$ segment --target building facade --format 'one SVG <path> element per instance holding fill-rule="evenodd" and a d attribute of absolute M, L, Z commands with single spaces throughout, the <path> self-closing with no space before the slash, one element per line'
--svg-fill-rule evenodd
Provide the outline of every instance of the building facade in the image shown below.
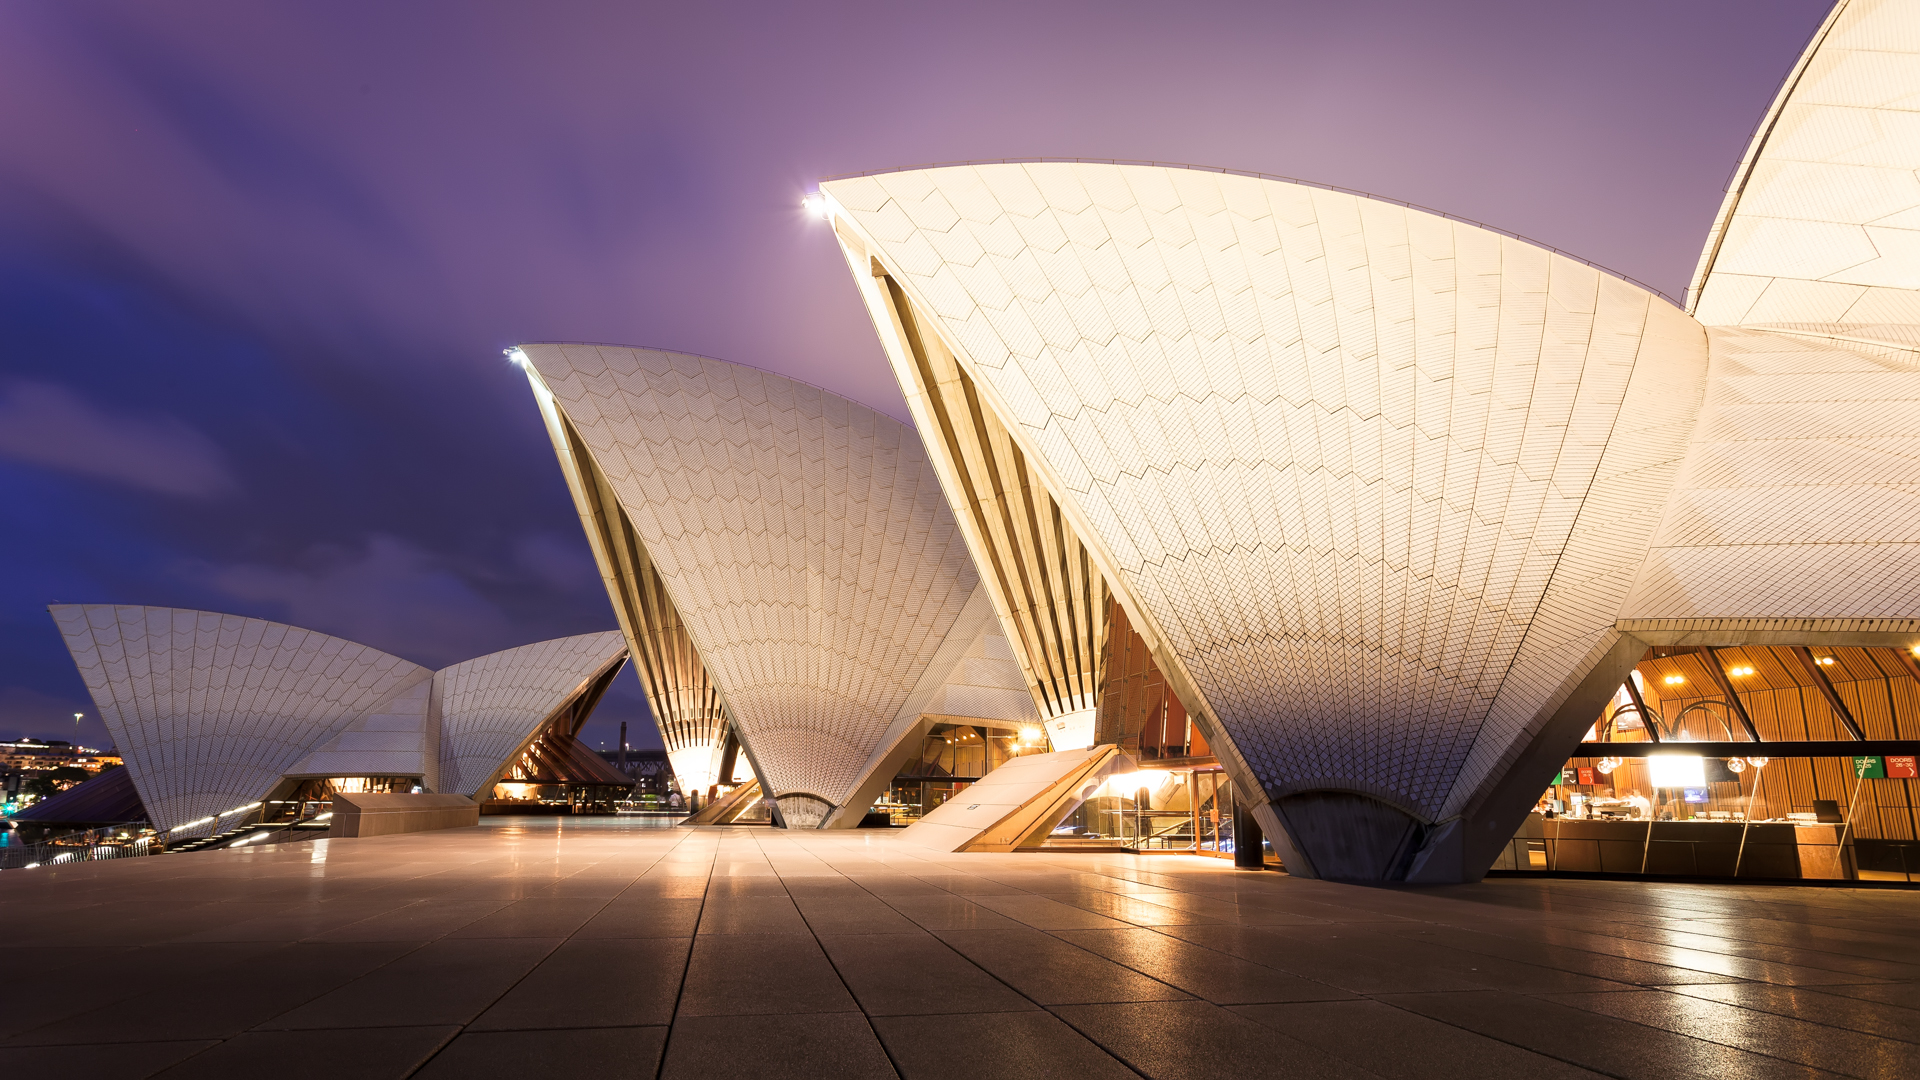
<path fill-rule="evenodd" d="M 268 621 L 192 610 L 108 605 L 54 605 L 50 610 L 156 829 L 174 831 L 199 823 L 212 829 L 237 824 L 272 800 L 307 796 L 324 786 L 453 792 L 484 801 L 499 778 L 535 746 L 571 740 L 626 658 L 626 645 L 617 631 L 560 639 L 493 653 L 437 672 L 351 641 Z"/>
<path fill-rule="evenodd" d="M 1085 162 L 991 163 L 851 177 L 822 183 L 822 201 L 997 609 L 1050 717 L 1119 689 L 1096 721 L 1103 739 L 1164 740 L 1173 704 L 1218 756 L 1292 872 L 1347 879 L 1474 880 L 1500 855 L 1553 775 L 1653 647 L 1911 646 L 1920 641 L 1920 516 L 1909 512 L 1920 470 L 1920 248 L 1920 217 L 1920 134 L 1903 109 L 1920 84 L 1888 55 L 1913 56 L 1915 4 L 1855 0 L 1837 7 L 1762 125 L 1709 238 L 1687 309 L 1561 253 L 1433 212 L 1291 181 L 1185 168 Z M 1131 665 L 1110 679 L 1097 650 L 1072 648 L 1081 629 Z"/>

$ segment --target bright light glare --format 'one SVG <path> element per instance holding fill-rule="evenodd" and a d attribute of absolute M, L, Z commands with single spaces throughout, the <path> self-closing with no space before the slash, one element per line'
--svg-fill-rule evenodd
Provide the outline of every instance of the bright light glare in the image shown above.
<path fill-rule="evenodd" d="M 530 361 L 524 350 L 518 347 L 503 350 L 503 354 L 516 366 L 524 369 L 528 368 Z"/>
<path fill-rule="evenodd" d="M 1668 685 L 1677 685 L 1685 682 L 1684 677 L 1679 675 L 1669 675 L 1664 678 L 1663 682 Z"/>
<path fill-rule="evenodd" d="M 1705 785 L 1704 760 L 1701 756 L 1681 755 L 1654 755 L 1647 758 L 1653 787 L 1701 787 Z"/>
<path fill-rule="evenodd" d="M 817 191 L 804 195 L 801 201 L 802 208 L 809 216 L 824 220 L 830 219 L 832 215 L 831 209 L 823 193 Z"/>

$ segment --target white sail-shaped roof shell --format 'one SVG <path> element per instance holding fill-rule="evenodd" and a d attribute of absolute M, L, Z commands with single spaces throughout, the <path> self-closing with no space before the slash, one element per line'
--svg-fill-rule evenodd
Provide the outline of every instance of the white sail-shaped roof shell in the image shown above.
<path fill-rule="evenodd" d="M 167 829 L 259 801 L 307 755 L 384 701 L 432 678 L 431 670 L 355 642 L 269 621 L 201 611 L 114 605 L 57 605 L 50 610 L 155 826 Z"/>
<path fill-rule="evenodd" d="M 915 431 L 890 417 L 807 384 L 721 360 L 608 345 L 523 345 L 539 384 L 574 427 L 616 494 L 726 702 L 729 714 L 762 782 L 781 802 L 790 824 L 818 824 L 807 798 L 842 808 L 894 738 L 910 727 L 972 638 L 949 649 L 945 668 L 929 669 L 978 586 L 978 578 Z"/>
<path fill-rule="evenodd" d="M 1920 5 L 1912 0 L 1840 0 L 1815 36 L 1754 135 L 1709 236 L 1689 295 L 1691 310 L 1706 325 L 1790 325 L 1869 334 L 1890 324 L 1920 324 Z"/>
<path fill-rule="evenodd" d="M 1709 386 L 1683 471 L 1622 617 L 1632 625 L 1704 628 L 1816 626 L 1835 620 L 1911 620 L 1920 613 L 1920 369 L 1907 362 L 1804 337 L 1761 330 L 1712 327 Z"/>
<path fill-rule="evenodd" d="M 1723 644 L 1743 634 L 1899 633 L 1920 623 L 1920 465 L 1920 1 L 1839 0 L 1809 44 L 1756 131 L 1707 239 L 1688 297 L 1692 312 L 1709 329 L 1710 383 L 1682 475 L 1623 615 L 1623 625 L 1645 634 L 1715 633 Z"/>
<path fill-rule="evenodd" d="M 482 787 L 497 777 L 501 767 L 533 738 L 541 724 L 586 687 L 586 683 L 623 658 L 628 647 L 620 631 L 608 631 L 535 643 L 486 655 L 440 670 L 435 676 L 434 694 L 440 721 L 439 759 L 440 777 L 439 790 L 483 798 Z"/>
<path fill-rule="evenodd" d="M 1260 178 L 1175 168 L 1082 163 L 1024 163 L 938 168 L 824 182 L 844 248 L 897 369 L 911 364 L 875 275 L 888 274 L 979 385 L 982 397 L 1052 477 L 1053 493 L 1156 648 L 1270 795 L 1330 788 L 1367 794 L 1429 822 L 1454 815 L 1500 775 L 1556 704 L 1615 641 L 1614 621 L 1663 507 L 1703 391 L 1707 344 L 1701 327 L 1658 296 L 1571 259 L 1465 223 L 1360 196 Z"/>
<path fill-rule="evenodd" d="M 497 773 L 586 682 L 623 658 L 626 644 L 617 630 L 547 641 L 484 656 L 437 672 L 353 641 L 265 620 L 196 610 L 112 605 L 56 605 L 49 609 L 155 826 L 167 831 L 199 821 L 206 826 L 239 824 L 239 812 L 266 797 L 286 778 L 341 776 L 416 776 L 433 789 L 475 796 L 481 783 Z"/>

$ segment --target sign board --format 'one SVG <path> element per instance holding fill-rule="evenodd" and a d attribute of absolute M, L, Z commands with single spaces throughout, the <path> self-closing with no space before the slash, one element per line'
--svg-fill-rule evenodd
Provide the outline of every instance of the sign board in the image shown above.
<path fill-rule="evenodd" d="M 1855 774 L 1857 778 L 1886 778 L 1888 774 L 1886 768 L 1884 759 L 1879 756 L 1854 756 L 1852 760 Z"/>
<path fill-rule="evenodd" d="M 1920 779 L 1920 766 L 1917 765 L 1915 756 L 1889 756 L 1885 758 L 1886 773 L 1889 778 Z"/>
<path fill-rule="evenodd" d="M 1582 767 L 1577 770 L 1578 774 L 1578 782 L 1583 785 L 1593 785 L 1597 784 L 1596 772 L 1594 768 L 1590 767 Z"/>
<path fill-rule="evenodd" d="M 1579 770 L 1574 767 L 1564 767 L 1557 782 L 1561 784 L 1575 784 L 1579 782 L 1578 777 Z"/>

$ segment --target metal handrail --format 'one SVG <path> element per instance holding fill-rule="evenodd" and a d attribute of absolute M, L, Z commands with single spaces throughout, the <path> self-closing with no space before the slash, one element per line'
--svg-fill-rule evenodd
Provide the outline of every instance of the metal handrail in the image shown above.
<path fill-rule="evenodd" d="M 91 833 L 106 833 L 118 825 L 66 833 L 34 843 L 0 848 L 0 870 L 33 868 L 41 866 L 159 854 L 164 850 L 164 838 L 158 834 L 134 838 L 125 844 L 106 843 L 113 837 L 104 835 L 88 839 Z M 65 842 L 77 839 L 79 843 Z"/>
<path fill-rule="evenodd" d="M 1182 828 L 1192 828 L 1193 822 L 1191 810 L 1166 828 L 1136 838 L 1136 846 L 1145 845 L 1153 840 Z M 1198 838 L 1196 833 L 1195 842 L 1197 847 Z M 1152 810 L 1147 813 L 1157 813 Z"/>

